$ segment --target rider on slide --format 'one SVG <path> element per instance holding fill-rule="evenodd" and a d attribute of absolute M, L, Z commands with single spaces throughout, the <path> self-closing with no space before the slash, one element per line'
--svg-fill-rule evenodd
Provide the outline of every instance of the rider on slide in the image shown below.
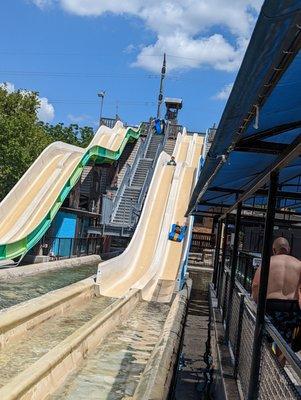
<path fill-rule="evenodd" d="M 187 227 L 186 226 L 186 225 L 181 226 L 177 220 L 176 224 L 173 224 L 172 227 L 171 231 L 169 234 L 169 240 L 180 242 L 182 241 L 185 235 Z"/>

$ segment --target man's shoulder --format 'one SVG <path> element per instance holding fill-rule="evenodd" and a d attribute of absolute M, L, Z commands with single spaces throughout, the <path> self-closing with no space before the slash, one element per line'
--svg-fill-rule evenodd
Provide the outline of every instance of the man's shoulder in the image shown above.
<path fill-rule="evenodd" d="M 271 263 L 274 264 L 280 264 L 287 265 L 287 264 L 299 266 L 300 266 L 301 269 L 301 261 L 296 258 L 295 257 L 290 255 L 286 255 L 282 254 L 283 255 L 273 255 L 271 258 Z"/>

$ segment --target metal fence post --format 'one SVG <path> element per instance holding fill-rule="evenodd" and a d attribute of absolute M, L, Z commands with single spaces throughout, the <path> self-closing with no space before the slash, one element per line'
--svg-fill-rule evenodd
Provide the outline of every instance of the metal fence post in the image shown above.
<path fill-rule="evenodd" d="M 276 197 L 278 186 L 278 172 L 271 172 L 270 177 L 270 181 L 268 195 L 268 200 L 265 221 L 264 237 L 262 253 L 262 260 L 258 301 L 256 319 L 256 323 L 254 335 L 252 358 L 250 377 L 248 395 L 248 400 L 254 400 L 258 398 L 259 388 L 259 380 L 261 357 L 261 350 L 263 338 L 265 317 L 266 299 L 269 275 L 270 261 L 273 238 L 274 221 L 276 204 Z"/>
<path fill-rule="evenodd" d="M 238 322 L 237 333 L 236 344 L 235 353 L 234 360 L 235 358 L 234 369 L 234 376 L 237 380 L 239 361 L 240 350 L 241 340 L 242 326 L 244 307 L 245 295 L 241 294 L 240 295 L 240 302 L 239 311 Z"/>
<path fill-rule="evenodd" d="M 217 285 L 217 281 L 219 265 L 220 246 L 221 242 L 221 238 L 222 222 L 220 219 L 218 222 L 217 234 L 216 238 L 215 253 L 214 265 L 213 280 L 214 287 L 216 290 Z"/>
<path fill-rule="evenodd" d="M 72 254 L 72 240 L 73 240 L 71 237 L 70 241 L 69 254 L 69 258 L 71 258 Z"/>
<path fill-rule="evenodd" d="M 221 264 L 219 270 L 219 274 L 217 278 L 218 279 L 217 284 L 218 306 L 220 307 L 221 297 L 221 290 L 223 277 L 223 273 L 225 264 L 226 253 L 227 243 L 227 239 L 228 219 L 228 213 L 224 221 L 224 233 L 222 247 L 222 255 Z"/>
<path fill-rule="evenodd" d="M 228 306 L 226 318 L 225 343 L 227 343 L 229 339 L 229 330 L 231 318 L 232 310 L 233 290 L 234 292 L 235 279 L 238 256 L 239 236 L 241 221 L 242 202 L 239 202 L 237 206 L 236 212 L 235 227 L 235 232 L 232 255 L 231 264 L 230 279 L 228 301 Z"/>
<path fill-rule="evenodd" d="M 60 257 L 60 246 L 61 240 L 62 239 L 58 238 L 58 250 L 57 259 L 61 258 Z"/>

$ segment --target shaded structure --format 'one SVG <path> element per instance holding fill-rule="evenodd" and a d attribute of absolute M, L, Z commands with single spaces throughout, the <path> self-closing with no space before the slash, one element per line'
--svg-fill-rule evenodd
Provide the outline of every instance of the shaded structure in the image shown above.
<path fill-rule="evenodd" d="M 250 43 L 215 136 L 214 141 L 208 153 L 190 203 L 188 213 L 200 216 L 208 216 L 214 219 L 216 235 L 214 271 L 212 293 L 217 302 L 216 315 L 221 312 L 220 319 L 225 328 L 224 337 L 231 354 L 234 379 L 239 379 L 243 398 L 252 399 L 300 398 L 299 388 L 301 381 L 301 365 L 299 357 L 294 354 L 265 316 L 266 295 L 273 238 L 289 232 L 300 232 L 301 212 L 301 84 L 300 77 L 301 55 L 301 1 L 278 2 L 270 0 L 264 3 Z M 262 268 L 258 306 L 254 304 L 250 296 L 251 281 L 259 262 Z M 257 242 L 257 249 L 242 251 L 254 227 L 261 228 L 262 235 Z M 271 340 L 285 353 L 287 363 L 285 369 L 279 364 L 270 345 Z M 300 245 L 295 239 L 293 246 L 295 253 Z"/>

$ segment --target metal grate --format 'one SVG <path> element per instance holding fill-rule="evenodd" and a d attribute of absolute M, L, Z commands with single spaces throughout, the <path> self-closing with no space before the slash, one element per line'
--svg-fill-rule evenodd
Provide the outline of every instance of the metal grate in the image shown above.
<path fill-rule="evenodd" d="M 224 285 L 223 300 L 223 304 L 222 308 L 223 314 L 222 312 L 223 318 L 223 320 L 226 320 L 226 318 L 228 310 L 228 306 L 229 290 L 229 284 L 230 276 L 228 272 L 226 270 L 224 278 Z"/>
<path fill-rule="evenodd" d="M 238 373 L 240 380 L 243 393 L 246 399 L 249 385 L 250 374 L 250 370 L 252 359 L 252 353 L 254 333 L 255 323 L 254 318 L 247 307 L 244 305 L 242 322 L 241 339 L 240 346 L 241 350 L 239 355 L 238 366 Z"/>
<path fill-rule="evenodd" d="M 301 399 L 301 397 L 293 382 L 289 377 L 285 370 L 280 364 L 271 349 L 271 345 L 268 343 L 267 339 L 264 339 L 262 349 L 262 356 L 260 377 L 259 388 L 259 400 L 278 400 Z"/>
<path fill-rule="evenodd" d="M 237 348 L 237 339 L 239 323 L 239 319 L 240 301 L 240 297 L 236 289 L 233 293 L 232 307 L 231 318 L 229 326 L 229 338 L 232 350 L 235 355 Z"/>

